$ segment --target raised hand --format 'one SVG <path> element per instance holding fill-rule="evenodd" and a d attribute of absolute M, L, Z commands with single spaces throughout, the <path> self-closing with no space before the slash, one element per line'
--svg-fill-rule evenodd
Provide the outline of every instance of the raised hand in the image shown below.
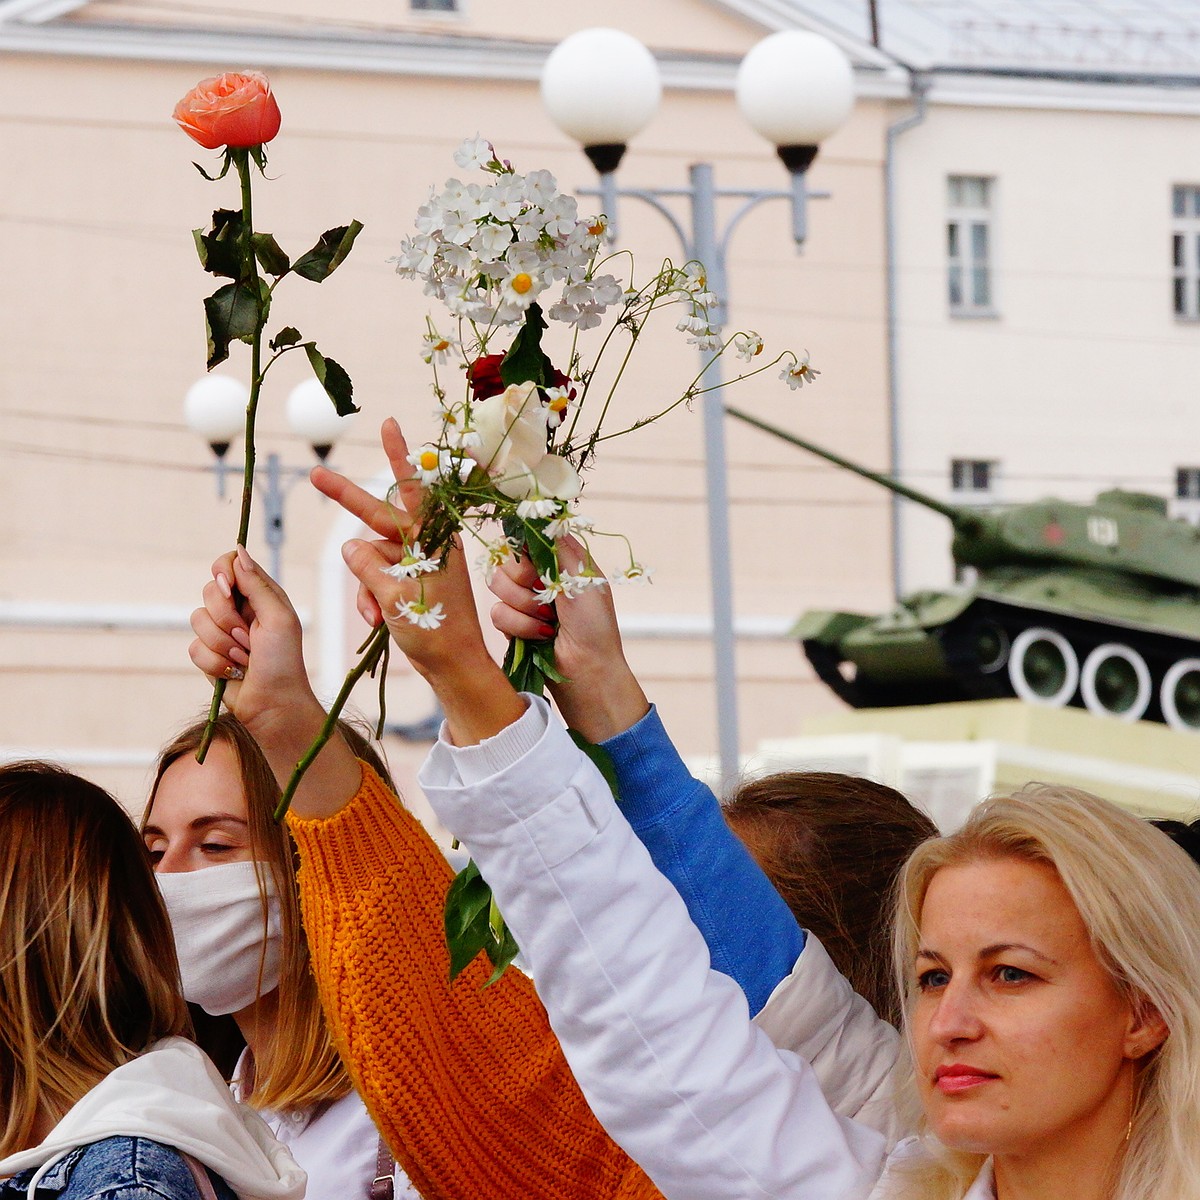
<path fill-rule="evenodd" d="M 195 638 L 188 649 L 192 662 L 207 675 L 228 680 L 223 701 L 260 745 L 282 786 L 327 717 L 309 682 L 303 658 L 301 625 L 285 591 L 256 564 L 243 547 L 222 556 L 212 564 L 212 578 L 203 588 L 203 606 L 193 612 L 191 622 Z M 355 758 L 339 736 L 326 745 L 303 782 L 295 803 L 301 815 L 328 815 L 353 795 L 361 778 Z"/>
<path fill-rule="evenodd" d="M 520 716 L 525 707 L 486 650 L 461 546 L 456 541 L 439 569 L 411 579 L 387 573 L 411 554 L 420 534 L 419 520 L 423 491 L 408 462 L 408 446 L 397 423 L 391 419 L 383 425 L 382 442 L 398 485 L 391 502 L 379 499 L 337 473 L 318 467 L 312 472 L 312 484 L 379 535 L 378 541 L 351 540 L 343 548 L 343 558 L 360 583 L 358 609 L 370 624 L 385 620 L 392 638 L 418 672 L 426 678 L 442 703 L 453 741 L 463 745 L 491 736 Z"/>
<path fill-rule="evenodd" d="M 555 663 L 566 682 L 548 684 L 565 721 L 590 741 L 599 743 L 624 731 L 644 716 L 650 705 L 625 659 L 610 588 L 589 587 L 573 597 L 559 596 L 553 610 L 539 602 L 535 592 L 543 586 L 531 561 L 525 556 L 505 562 L 494 573 L 488 585 L 499 602 L 491 609 L 492 624 L 503 634 L 535 641 L 555 636 Z M 569 536 L 558 542 L 559 561 L 564 572 L 579 574 L 588 558 L 584 546 Z"/>

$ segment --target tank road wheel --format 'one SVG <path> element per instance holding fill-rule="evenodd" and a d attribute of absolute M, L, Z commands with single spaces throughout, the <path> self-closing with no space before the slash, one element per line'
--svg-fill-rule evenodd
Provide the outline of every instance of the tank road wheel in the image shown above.
<path fill-rule="evenodd" d="M 1088 711 L 1097 715 L 1111 716 L 1126 721 L 1135 721 L 1143 716 L 1154 693 L 1150 671 L 1143 657 L 1128 646 L 1116 642 L 1099 645 L 1089 653 L 1083 665 L 1080 680 L 1080 694 Z"/>
<path fill-rule="evenodd" d="M 1069 641 L 1060 633 L 1050 628 L 1034 626 L 1022 631 L 1013 641 L 1008 664 L 1009 679 L 1017 696 L 1028 703 L 1045 706 L 1060 707 L 1066 705 L 1074 694 L 1079 681 L 1080 670 L 1077 656 Z"/>
<path fill-rule="evenodd" d="M 1200 730 L 1200 659 L 1188 658 L 1176 662 L 1165 674 L 1160 689 L 1160 703 L 1165 722 L 1173 729 L 1196 732 Z"/>

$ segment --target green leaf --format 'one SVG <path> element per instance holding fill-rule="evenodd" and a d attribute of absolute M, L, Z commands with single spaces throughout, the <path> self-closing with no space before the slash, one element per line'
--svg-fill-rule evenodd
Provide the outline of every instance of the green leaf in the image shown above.
<path fill-rule="evenodd" d="M 209 231 L 193 230 L 193 236 L 201 263 L 205 270 L 219 277 L 241 280 L 249 277 L 242 261 L 240 244 L 244 229 L 244 221 L 240 210 L 218 210 L 213 213 L 212 227 Z"/>
<path fill-rule="evenodd" d="M 552 369 L 552 365 L 540 346 L 542 333 L 547 327 L 540 307 L 535 301 L 528 308 L 522 325 L 500 364 L 500 378 L 505 387 L 530 381 L 544 387 Z"/>
<path fill-rule="evenodd" d="M 357 236 L 364 226 L 356 220 L 347 225 L 325 231 L 315 246 L 297 259 L 292 268 L 293 272 L 313 282 L 322 282 L 337 268 L 349 253 Z"/>
<path fill-rule="evenodd" d="M 296 328 L 289 326 L 280 330 L 270 341 L 269 345 L 272 350 L 278 350 L 282 348 L 295 345 L 300 341 L 302 336 Z"/>
<path fill-rule="evenodd" d="M 360 411 L 353 401 L 353 384 L 347 373 L 336 361 L 321 354 L 314 343 L 305 343 L 305 349 L 314 373 L 333 403 L 337 412 L 341 417 Z"/>
<path fill-rule="evenodd" d="M 224 154 L 223 166 L 217 175 L 211 175 L 198 163 L 193 162 L 192 164 L 205 179 L 211 182 L 215 182 L 225 177 L 229 170 L 232 163 L 232 155 L 228 148 L 227 148 Z"/>
<path fill-rule="evenodd" d="M 264 271 L 278 278 L 286 274 L 290 269 L 290 263 L 287 254 L 280 248 L 273 235 L 266 233 L 253 233 L 251 241 L 257 260 Z"/>
<path fill-rule="evenodd" d="M 232 341 L 239 340 L 249 344 L 265 320 L 270 298 L 262 281 L 257 294 L 250 286 L 241 282 L 229 283 L 204 300 L 208 346 L 208 370 L 228 357 L 228 347 Z"/>
<path fill-rule="evenodd" d="M 621 799 L 618 780 L 614 763 L 611 756 L 606 749 L 591 742 L 574 729 L 568 729 L 568 733 L 574 743 L 597 767 L 618 803 Z"/>
<path fill-rule="evenodd" d="M 493 972 L 483 986 L 488 987 L 498 981 L 515 958 L 519 952 L 519 946 L 509 930 L 506 924 L 502 924 L 502 936 L 499 941 L 491 940 L 484 947 L 487 956 L 493 965 Z"/>
<path fill-rule="evenodd" d="M 489 921 L 492 896 L 490 887 L 479 874 L 477 867 L 472 860 L 456 877 L 447 893 L 444 912 L 445 935 L 450 958 L 449 977 L 451 983 L 489 943 L 495 944 Z"/>

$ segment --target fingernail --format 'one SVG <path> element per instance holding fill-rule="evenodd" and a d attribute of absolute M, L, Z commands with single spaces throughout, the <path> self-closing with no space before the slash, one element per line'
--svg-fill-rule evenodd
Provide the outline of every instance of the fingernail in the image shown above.
<path fill-rule="evenodd" d="M 249 655 L 240 646 L 234 646 L 229 649 L 226 656 L 232 661 L 244 667 L 249 665 Z"/>
<path fill-rule="evenodd" d="M 230 632 L 230 636 L 243 647 L 248 651 L 251 647 L 250 637 L 248 633 L 243 627 L 234 627 Z"/>
<path fill-rule="evenodd" d="M 539 634 L 541 638 L 545 639 L 554 638 L 556 631 L 554 627 L 548 624 L 544 624 L 539 627 Z"/>
<path fill-rule="evenodd" d="M 231 599 L 233 593 L 230 581 L 224 573 L 217 573 L 215 577 L 215 581 L 219 589 L 226 598 Z"/>
<path fill-rule="evenodd" d="M 536 614 L 546 620 L 552 619 L 555 615 L 554 609 L 547 605 L 539 605 L 536 610 Z"/>
<path fill-rule="evenodd" d="M 341 551 L 343 559 L 348 563 L 360 543 L 356 540 L 350 540 L 343 544 Z"/>
<path fill-rule="evenodd" d="M 257 572 L 257 565 L 248 553 L 244 546 L 238 545 L 236 554 L 238 563 L 248 572 L 253 573 Z"/>

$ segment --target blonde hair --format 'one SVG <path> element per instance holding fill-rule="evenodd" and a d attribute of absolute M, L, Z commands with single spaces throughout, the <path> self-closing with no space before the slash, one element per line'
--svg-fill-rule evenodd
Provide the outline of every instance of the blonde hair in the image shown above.
<path fill-rule="evenodd" d="M 30 1144 L 39 1115 L 56 1121 L 110 1072 L 142 1054 L 161 1038 L 190 1034 L 190 1021 L 181 993 L 171 928 L 136 829 L 114 799 L 101 788 L 56 765 L 30 761 L 0 766 L 0 1159 Z"/>
<path fill-rule="evenodd" d="M 1131 1005 L 1157 1009 L 1169 1033 L 1164 1043 L 1138 1063 L 1130 1141 L 1112 1191 L 1113 1200 L 1200 1200 L 1200 1003 L 1195 976 L 1200 965 L 1200 880 L 1195 863 L 1162 832 L 1094 795 L 1072 788 L 1032 784 L 1013 795 L 984 801 L 956 834 L 924 843 L 911 857 L 898 884 L 894 953 L 898 984 L 910 1010 L 915 994 L 913 965 L 918 947 L 921 908 L 932 878 L 943 867 L 987 859 L 1012 858 L 1049 865 L 1055 870 L 1080 914 L 1099 962 Z M 935 1142 L 920 1112 L 910 1051 L 898 1081 L 900 1100 L 931 1153 L 903 1175 L 897 1196 L 933 1200 L 959 1200 L 977 1173 L 983 1157 L 949 1150 Z"/>
<path fill-rule="evenodd" d="M 278 783 L 254 739 L 233 716 L 225 712 L 217 719 L 215 738 L 228 744 L 234 752 L 247 805 L 248 839 L 252 858 L 270 872 L 278 896 L 281 922 L 281 968 L 274 1034 L 254 1057 L 252 1084 L 247 1101 L 256 1108 L 295 1112 L 348 1094 L 352 1087 L 350 1077 L 331 1040 L 310 963 L 309 949 L 302 924 L 296 874 L 299 864 L 296 848 L 284 824 L 275 822 L 272 815 L 281 795 Z M 201 718 L 182 731 L 162 749 L 142 825 L 149 818 L 163 773 L 179 758 L 196 752 L 207 721 Z M 261 881 L 264 933 L 267 919 L 267 897 Z"/>

